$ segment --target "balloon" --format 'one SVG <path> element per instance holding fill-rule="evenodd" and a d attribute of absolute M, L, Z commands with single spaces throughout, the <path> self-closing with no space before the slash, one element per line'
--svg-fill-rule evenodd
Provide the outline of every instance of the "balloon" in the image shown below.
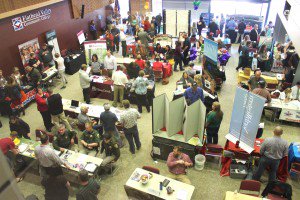
<path fill-rule="evenodd" d="M 202 3 L 199 1 L 195 1 L 193 2 L 194 6 L 200 7 L 198 6 Z"/>
<path fill-rule="evenodd" d="M 198 6 L 194 6 L 194 10 L 198 10 L 199 7 Z"/>

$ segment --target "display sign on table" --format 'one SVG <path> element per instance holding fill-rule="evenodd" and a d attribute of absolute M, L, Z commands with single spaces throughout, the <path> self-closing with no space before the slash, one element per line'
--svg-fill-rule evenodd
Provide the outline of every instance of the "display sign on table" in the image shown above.
<path fill-rule="evenodd" d="M 204 38 L 204 55 L 213 61 L 213 62 L 217 63 L 218 61 L 218 46 L 217 42 L 215 42 L 206 38 Z"/>
<path fill-rule="evenodd" d="M 25 43 L 18 45 L 19 51 L 23 65 L 25 66 L 28 62 L 30 58 L 30 53 L 33 52 L 37 55 L 40 48 L 38 41 L 38 38 L 36 38 L 34 39 L 29 41 Z"/>
<path fill-rule="evenodd" d="M 251 153 L 253 149 L 262 113 L 266 99 L 252 93 L 242 88 L 237 87 L 236 92 L 231 120 L 229 132 L 226 136 L 227 139 L 234 143 L 239 140 L 240 147 L 246 151 L 246 152 Z"/>
<path fill-rule="evenodd" d="M 86 40 L 84 33 L 84 32 L 82 29 L 81 31 L 77 33 L 77 37 L 80 45 L 81 44 Z"/>
<path fill-rule="evenodd" d="M 104 62 L 104 58 L 106 55 L 107 49 L 106 42 L 104 41 L 88 41 L 84 42 L 85 53 L 86 59 L 86 63 L 90 64 L 92 57 L 92 55 L 95 54 L 98 56 L 98 62 L 102 63 Z"/>
<path fill-rule="evenodd" d="M 282 102 L 282 110 L 279 119 L 282 120 L 295 122 L 300 123 L 300 102 L 296 100 L 286 103 Z"/>

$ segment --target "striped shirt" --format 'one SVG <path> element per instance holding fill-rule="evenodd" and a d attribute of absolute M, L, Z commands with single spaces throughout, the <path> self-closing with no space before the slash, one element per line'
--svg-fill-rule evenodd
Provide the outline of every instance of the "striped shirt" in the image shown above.
<path fill-rule="evenodd" d="M 87 185 L 83 186 L 80 186 L 80 187 L 76 195 L 76 200 L 98 200 L 97 196 L 100 190 L 100 186 L 94 179 L 90 179 Z"/>

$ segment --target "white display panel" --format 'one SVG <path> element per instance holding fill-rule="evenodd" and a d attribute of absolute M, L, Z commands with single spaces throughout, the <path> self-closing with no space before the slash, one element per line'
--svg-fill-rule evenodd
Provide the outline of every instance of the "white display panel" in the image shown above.
<path fill-rule="evenodd" d="M 183 120 L 184 102 L 184 97 L 179 98 L 169 103 L 169 119 L 170 127 L 169 125 L 168 135 L 171 136 L 177 133 L 182 130 L 183 126 Z"/>
<path fill-rule="evenodd" d="M 174 38 L 177 34 L 176 29 L 176 10 L 168 10 L 164 11 L 166 12 L 166 34 L 172 35 Z"/>
<path fill-rule="evenodd" d="M 200 104 L 199 100 L 188 106 L 187 105 L 186 111 L 187 113 L 185 123 L 185 128 L 183 131 L 185 139 L 185 141 L 188 141 L 193 135 L 198 134 L 198 126 L 199 120 Z"/>
<path fill-rule="evenodd" d="M 199 101 L 199 107 L 200 111 L 199 115 L 198 132 L 197 130 L 199 138 L 203 138 L 203 135 L 205 126 L 206 112 L 206 108 L 202 101 Z"/>
<path fill-rule="evenodd" d="M 177 10 L 177 31 L 176 36 L 180 36 L 179 35 L 180 32 L 184 32 L 188 33 L 189 31 L 189 10 Z"/>
<path fill-rule="evenodd" d="M 153 132 L 155 132 L 165 127 L 165 113 L 166 107 L 165 109 L 166 103 L 165 104 L 166 99 L 165 94 L 163 94 L 158 96 L 153 99 L 153 119 L 152 117 L 153 123 Z"/>

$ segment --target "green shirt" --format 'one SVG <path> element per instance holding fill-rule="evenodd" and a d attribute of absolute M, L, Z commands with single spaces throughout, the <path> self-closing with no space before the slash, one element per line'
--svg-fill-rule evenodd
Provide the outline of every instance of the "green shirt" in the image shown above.
<path fill-rule="evenodd" d="M 92 143 L 98 143 L 99 145 L 100 141 L 100 137 L 98 131 L 97 131 L 93 129 L 91 132 L 86 132 L 88 131 L 84 130 L 80 139 L 85 141 L 85 142 L 89 144 Z M 96 146 L 95 148 L 97 148 Z"/>
<path fill-rule="evenodd" d="M 65 133 L 63 134 L 57 133 L 57 134 L 54 139 L 53 141 L 53 145 L 54 149 L 59 150 L 59 148 L 66 148 L 66 149 L 70 148 L 71 144 L 71 139 L 75 139 L 74 138 L 76 135 L 77 134 L 73 131 L 65 131 Z"/>
<path fill-rule="evenodd" d="M 216 116 L 216 112 L 214 111 L 210 111 L 212 112 L 208 113 L 207 118 L 208 127 L 212 127 L 214 128 L 219 127 L 222 121 L 223 115 L 219 120 Z"/>
<path fill-rule="evenodd" d="M 76 194 L 76 200 L 98 200 L 97 194 L 98 195 L 100 190 L 100 186 L 98 182 L 96 180 L 92 179 L 91 178 L 88 182 L 88 184 L 84 186 L 80 186 Z"/>

